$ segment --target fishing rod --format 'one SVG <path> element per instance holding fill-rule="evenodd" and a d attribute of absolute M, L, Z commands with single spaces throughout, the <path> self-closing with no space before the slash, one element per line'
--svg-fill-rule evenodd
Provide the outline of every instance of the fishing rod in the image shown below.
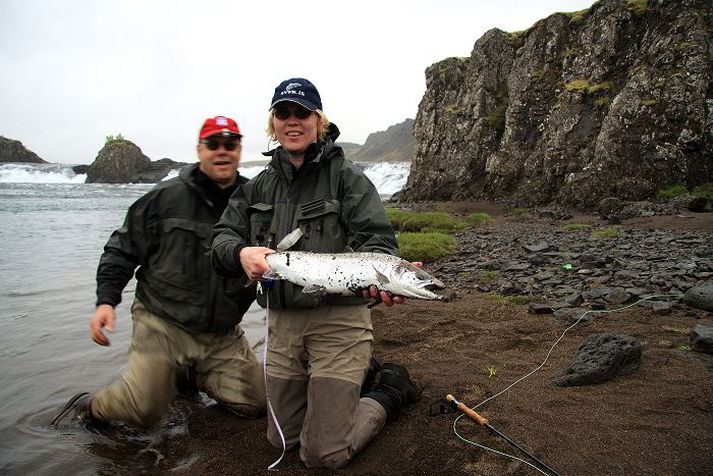
<path fill-rule="evenodd" d="M 489 430 L 490 432 L 499 436 L 539 465 L 543 469 L 548 471 L 553 476 L 561 476 L 556 471 L 540 460 L 506 435 L 490 425 L 488 420 L 463 403 L 458 401 L 452 394 L 448 394 L 445 398 L 449 402 L 455 407 L 477 423 Z"/>

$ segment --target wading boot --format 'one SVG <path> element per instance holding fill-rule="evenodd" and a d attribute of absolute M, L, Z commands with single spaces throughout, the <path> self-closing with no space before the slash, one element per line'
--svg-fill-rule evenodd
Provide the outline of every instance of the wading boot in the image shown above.
<path fill-rule="evenodd" d="M 364 396 L 367 392 L 371 390 L 375 384 L 377 374 L 384 368 L 379 361 L 373 357 L 371 357 L 369 366 L 361 388 L 360 396 Z"/>
<path fill-rule="evenodd" d="M 374 385 L 364 396 L 375 400 L 385 408 L 389 419 L 395 418 L 402 408 L 417 401 L 420 397 L 420 392 L 416 386 L 411 380 L 407 370 L 404 366 L 393 363 L 385 363 L 381 371 L 376 374 Z"/>
<path fill-rule="evenodd" d="M 81 420 L 88 424 L 94 423 L 96 420 L 91 414 L 90 410 L 91 394 L 87 392 L 82 392 L 71 397 L 57 416 L 52 420 L 51 425 L 55 426 L 71 414 L 73 419 L 74 418 Z"/>

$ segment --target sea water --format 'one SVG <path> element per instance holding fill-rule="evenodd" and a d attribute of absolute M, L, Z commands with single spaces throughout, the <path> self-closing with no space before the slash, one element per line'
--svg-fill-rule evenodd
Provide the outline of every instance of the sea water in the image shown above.
<path fill-rule="evenodd" d="M 74 174 L 69 166 L 53 164 L 1 164 L 0 169 L 0 380 L 0 474 L 82 474 L 151 472 L 152 460 L 146 458 L 145 449 L 157 435 L 141 434 L 110 436 L 91 433 L 76 425 L 64 425 L 57 429 L 48 424 L 70 396 L 81 391 L 95 391 L 117 380 L 124 369 L 131 332 L 130 306 L 135 285 L 133 279 L 123 292 L 123 301 L 117 308 L 116 331 L 109 336 L 113 345 L 102 348 L 91 341 L 88 324 L 94 308 L 96 266 L 110 232 L 120 226 L 129 205 L 151 188 L 152 184 L 84 184 L 85 176 Z M 410 164 L 361 164 L 384 198 L 404 187 Z M 244 318 L 243 326 L 260 359 L 265 311 L 254 305 Z M 265 167 L 256 165 L 242 168 L 241 174 L 252 177 Z M 190 455 L 182 455 L 174 464 L 181 466 Z M 180 419 L 180 410 L 173 409 L 173 417 Z"/>

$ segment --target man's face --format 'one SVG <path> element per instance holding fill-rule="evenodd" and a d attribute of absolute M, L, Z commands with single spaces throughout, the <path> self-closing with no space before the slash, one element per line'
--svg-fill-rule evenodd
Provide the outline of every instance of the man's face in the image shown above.
<path fill-rule="evenodd" d="M 231 186 L 236 181 L 237 170 L 241 155 L 241 145 L 240 138 L 236 136 L 230 136 L 212 135 L 200 141 L 197 147 L 197 151 L 200 163 L 199 167 L 201 171 L 213 180 L 219 187 L 224 188 Z"/>
<path fill-rule="evenodd" d="M 286 151 L 293 155 L 303 155 L 309 145 L 317 141 L 318 118 L 317 114 L 309 110 L 298 104 L 286 100 L 275 105 L 272 119 L 276 137 L 278 141 Z"/>

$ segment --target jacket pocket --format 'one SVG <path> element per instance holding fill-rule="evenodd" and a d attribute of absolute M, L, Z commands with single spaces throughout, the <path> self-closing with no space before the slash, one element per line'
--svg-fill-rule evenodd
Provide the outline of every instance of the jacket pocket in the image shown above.
<path fill-rule="evenodd" d="M 251 206 L 247 209 L 250 225 L 250 246 L 255 246 L 272 247 L 274 239 L 274 231 L 272 228 L 272 220 L 275 208 L 271 205 L 263 203 L 258 203 Z"/>
<path fill-rule="evenodd" d="M 158 279 L 179 288 L 195 289 L 210 282 L 212 269 L 209 258 L 211 229 L 210 224 L 200 223 L 180 218 L 163 219 L 159 224 L 157 231 L 161 236 L 158 242 L 158 248 L 151 259 L 150 267 L 151 273 Z"/>
<path fill-rule="evenodd" d="M 322 252 L 327 253 L 344 251 L 346 244 L 346 235 L 340 219 L 341 213 L 341 202 L 337 200 L 328 200 L 322 198 L 299 205 L 296 214 L 296 221 L 303 233 L 302 237 L 303 243 L 299 248 L 307 251 Z"/>

